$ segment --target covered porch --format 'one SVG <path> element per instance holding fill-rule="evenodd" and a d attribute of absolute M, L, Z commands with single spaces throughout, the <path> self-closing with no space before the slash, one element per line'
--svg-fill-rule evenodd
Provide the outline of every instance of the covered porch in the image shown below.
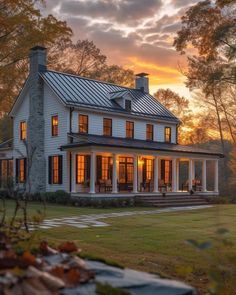
<path fill-rule="evenodd" d="M 188 194 L 191 192 L 196 192 L 199 194 L 214 195 L 218 195 L 218 159 L 194 157 L 185 157 L 165 155 L 161 153 L 153 153 L 152 155 L 144 153 L 124 153 L 112 151 L 103 152 L 98 149 L 92 149 L 88 152 L 80 150 L 71 151 L 71 179 L 70 190 L 72 193 L 87 194 L 119 194 L 124 195 L 131 194 L 135 195 L 140 194 L 160 194 L 164 193 L 171 194 Z M 214 169 L 214 182 L 213 189 L 209 190 L 207 184 L 207 169 L 208 163 L 212 165 Z M 181 172 L 181 166 L 185 163 L 185 173 L 184 178 Z"/>
<path fill-rule="evenodd" d="M 89 194 L 94 195 L 112 195 L 116 194 L 123 195 L 138 195 L 151 194 L 160 195 L 164 193 L 169 194 L 179 195 L 194 193 L 205 195 L 218 195 L 219 191 L 218 186 L 218 169 L 219 159 L 223 156 L 221 154 L 187 146 L 154 142 L 149 142 L 141 140 L 129 140 L 121 138 L 111 138 L 102 136 L 73 134 L 71 143 L 61 147 L 61 149 L 67 151 L 70 162 L 69 166 L 70 182 L 70 188 L 69 189 L 72 194 L 85 195 Z M 212 179 L 211 184 L 207 181 L 209 174 Z"/>

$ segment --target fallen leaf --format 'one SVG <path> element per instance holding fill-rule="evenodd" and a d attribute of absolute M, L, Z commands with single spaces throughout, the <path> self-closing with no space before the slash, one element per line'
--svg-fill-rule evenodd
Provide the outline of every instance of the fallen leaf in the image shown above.
<path fill-rule="evenodd" d="M 78 251 L 78 249 L 76 245 L 74 244 L 76 243 L 70 242 L 67 242 L 60 244 L 58 248 L 60 252 L 64 252 L 69 253 Z"/>
<path fill-rule="evenodd" d="M 68 282 L 69 284 L 76 285 L 80 283 L 80 273 L 76 268 L 72 268 L 67 272 L 67 276 Z"/>
<path fill-rule="evenodd" d="M 25 251 L 22 256 L 23 257 L 21 257 L 24 262 L 28 265 L 36 265 L 36 257 L 29 252 L 30 251 Z"/>
<path fill-rule="evenodd" d="M 40 249 L 42 253 L 42 254 L 47 255 L 57 254 L 58 252 L 57 250 L 50 247 L 46 241 L 42 241 L 40 245 Z"/>

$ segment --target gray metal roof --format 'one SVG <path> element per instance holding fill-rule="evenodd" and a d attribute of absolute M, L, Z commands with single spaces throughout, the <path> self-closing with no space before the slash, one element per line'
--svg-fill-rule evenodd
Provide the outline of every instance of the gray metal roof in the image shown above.
<path fill-rule="evenodd" d="M 60 99 L 67 105 L 89 107 L 111 111 L 115 112 L 130 113 L 133 115 L 143 115 L 170 121 L 177 123 L 180 121 L 156 99 L 152 96 L 150 94 L 144 93 L 140 90 L 120 86 L 106 82 L 90 79 L 74 75 L 52 71 L 47 71 L 39 73 L 44 80 Z M 128 91 L 128 92 L 132 98 L 132 111 L 130 112 L 126 111 L 113 100 L 110 97 L 123 91 Z"/>
<path fill-rule="evenodd" d="M 72 133 L 68 135 L 73 138 L 73 142 L 66 145 L 61 146 L 61 149 L 69 149 L 75 147 L 96 145 L 97 146 L 105 146 L 123 148 L 129 148 L 141 150 L 151 150 L 160 151 L 175 152 L 195 154 L 204 155 L 211 155 L 219 157 L 223 157 L 223 154 L 215 151 L 212 151 L 194 147 L 186 145 L 181 145 L 177 144 L 149 141 L 133 139 L 122 138 L 101 136 L 97 135 L 85 134 Z"/>

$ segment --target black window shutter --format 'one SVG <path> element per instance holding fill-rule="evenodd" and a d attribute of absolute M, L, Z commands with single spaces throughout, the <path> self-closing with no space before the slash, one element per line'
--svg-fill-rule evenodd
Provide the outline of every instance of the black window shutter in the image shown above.
<path fill-rule="evenodd" d="M 51 184 L 52 184 L 52 156 L 49 156 L 48 159 L 48 183 Z"/>
<path fill-rule="evenodd" d="M 110 178 L 112 182 L 113 179 L 113 168 L 112 161 L 112 157 L 109 157 L 109 180 Z"/>
<path fill-rule="evenodd" d="M 90 178 L 90 162 L 91 156 L 89 155 L 84 156 L 87 157 L 85 159 L 87 171 L 86 179 L 84 180 L 89 180 Z"/>
<path fill-rule="evenodd" d="M 19 179 L 19 159 L 16 159 L 15 164 L 15 173 L 16 183 L 18 183 Z"/>
<path fill-rule="evenodd" d="M 161 160 L 161 179 L 164 180 L 165 180 L 165 160 Z"/>
<path fill-rule="evenodd" d="M 97 156 L 97 182 L 99 182 L 99 181 L 102 177 L 102 156 Z"/>
<path fill-rule="evenodd" d="M 24 181 L 26 181 L 27 177 L 27 158 L 24 158 Z"/>
<path fill-rule="evenodd" d="M 63 182 L 63 156 L 61 155 L 58 156 L 59 160 L 59 184 L 62 184 Z"/>

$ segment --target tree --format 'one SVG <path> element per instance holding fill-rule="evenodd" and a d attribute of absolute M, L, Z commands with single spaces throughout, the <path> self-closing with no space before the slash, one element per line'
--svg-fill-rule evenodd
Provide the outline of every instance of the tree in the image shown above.
<path fill-rule="evenodd" d="M 108 82 L 126 86 L 133 86 L 134 76 L 133 71 L 124 69 L 120 66 L 116 65 L 108 65 L 106 61 L 107 57 L 101 53 L 101 51 L 92 41 L 86 40 L 79 40 L 74 44 L 70 44 L 61 51 L 56 54 L 52 59 L 49 53 L 49 68 L 50 64 L 53 69 L 89 78 L 103 80 Z"/>
<path fill-rule="evenodd" d="M 205 105 L 205 108 L 209 109 L 215 113 L 215 119 L 217 123 L 217 127 L 221 140 L 222 151 L 225 152 L 224 143 L 224 128 L 227 127 L 232 140 L 235 141 L 232 128 L 232 123 L 230 119 L 230 115 L 227 111 L 227 106 L 226 102 L 223 98 L 227 93 L 227 88 L 236 84 L 236 47 L 235 38 L 236 26 L 234 1 L 231 0 L 212 2 L 208 0 L 199 3 L 189 9 L 182 18 L 182 28 L 177 34 L 174 43 L 176 50 L 183 54 L 187 51 L 190 46 L 194 48 L 198 55 L 188 56 L 188 70 L 184 73 L 187 78 L 187 85 L 191 90 L 200 89 L 204 95 L 197 101 Z M 228 102 L 229 105 L 233 102 Z"/>
<path fill-rule="evenodd" d="M 50 50 L 55 52 L 60 48 L 71 42 L 72 31 L 65 22 L 57 20 L 54 16 L 50 15 L 43 17 L 39 10 L 35 8 L 37 4 L 42 4 L 43 0 L 2 0 L 0 6 L 0 21 L 1 25 L 0 40 L 0 108 L 2 112 L 8 112 L 15 97 L 21 88 L 24 81 L 28 73 L 28 64 L 26 60 L 28 56 L 29 50 L 32 47 L 39 44 L 50 48 Z"/>
<path fill-rule="evenodd" d="M 182 96 L 169 89 L 159 89 L 155 94 L 154 92 L 154 97 L 169 110 L 178 118 L 181 120 L 181 123 L 179 131 L 179 139 L 180 143 L 192 143 L 187 139 L 189 139 L 192 128 L 191 126 L 193 121 L 192 118 L 193 115 L 189 105 L 189 100 Z"/>

